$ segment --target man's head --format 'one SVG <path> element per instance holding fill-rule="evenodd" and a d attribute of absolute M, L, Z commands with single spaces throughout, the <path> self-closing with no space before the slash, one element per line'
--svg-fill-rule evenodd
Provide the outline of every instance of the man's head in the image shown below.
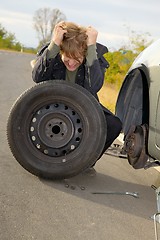
<path fill-rule="evenodd" d="M 77 69 L 83 61 L 86 55 L 87 47 L 87 41 L 86 28 L 82 27 L 71 22 L 64 22 L 63 24 L 63 28 L 67 30 L 67 31 L 64 35 L 62 42 L 60 46 L 60 51 L 62 59 L 62 60 L 67 68 L 68 70 L 73 71 Z"/>

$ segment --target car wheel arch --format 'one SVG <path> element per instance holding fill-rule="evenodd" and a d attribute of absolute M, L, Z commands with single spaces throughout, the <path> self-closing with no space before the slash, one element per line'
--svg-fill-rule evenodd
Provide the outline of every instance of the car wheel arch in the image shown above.
<path fill-rule="evenodd" d="M 131 125 L 136 125 L 147 124 L 148 126 L 149 120 L 149 79 L 148 74 L 146 70 L 142 65 L 141 68 L 138 68 L 134 69 L 130 72 L 129 72 L 125 78 L 119 93 L 116 105 L 116 114 L 120 119 L 122 121 L 124 134 L 127 134 Z"/>

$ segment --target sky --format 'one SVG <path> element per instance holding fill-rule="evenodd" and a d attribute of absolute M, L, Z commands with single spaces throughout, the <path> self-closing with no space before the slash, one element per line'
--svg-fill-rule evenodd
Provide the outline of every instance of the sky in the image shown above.
<path fill-rule="evenodd" d="M 61 12 L 65 14 L 67 21 L 71 21 L 84 26 L 92 26 L 98 30 L 98 42 L 102 43 L 112 50 L 116 50 L 129 44 L 129 40 L 132 35 L 132 32 L 146 36 L 146 32 L 150 34 L 150 40 L 157 40 L 160 36 L 160 29 L 159 25 L 160 21 L 160 0 L 81 0 L 77 1 L 73 0 L 56 0 L 58 1 L 50 0 L 13 0 L 15 1 L 7 0 L 0 0 L 0 24 L 9 32 L 14 33 L 17 40 L 27 47 L 37 47 L 38 43 L 38 40 L 36 32 L 33 26 L 33 17 L 36 11 L 40 8 L 47 8 L 54 9 L 58 8 Z"/>

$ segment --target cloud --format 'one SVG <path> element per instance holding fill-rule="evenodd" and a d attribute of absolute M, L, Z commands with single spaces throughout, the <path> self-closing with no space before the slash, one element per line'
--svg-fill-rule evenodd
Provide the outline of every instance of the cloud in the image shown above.
<path fill-rule="evenodd" d="M 0 9 L 0 21 L 1 21 L 6 24 L 13 26 L 14 24 L 16 27 L 16 24 L 21 25 L 25 28 L 26 24 L 27 26 L 29 21 L 30 22 L 32 17 L 31 16 L 31 15 L 18 12 L 7 11 L 5 10 Z"/>
<path fill-rule="evenodd" d="M 36 10 L 40 8 L 48 7 L 53 9 L 56 8 L 60 9 L 66 16 L 68 21 L 72 21 L 85 26 L 90 25 L 94 26 L 99 32 L 99 41 L 105 44 L 106 43 L 110 46 L 118 48 L 120 44 L 128 41 L 129 34 L 132 30 L 136 32 L 149 32 L 154 39 L 160 37 L 159 32 L 160 13 L 159 15 L 160 4 L 159 0 L 148 1 L 144 0 L 139 1 L 139 0 L 130 1 L 126 0 L 87 0 L 83 0 L 76 2 L 72 0 L 58 0 L 56 3 L 51 0 L 33 0 L 35 1 L 27 0 L 22 1 L 18 0 L 12 1 L 6 0 L 1 3 L 0 16 L 0 23 L 9 31 L 15 33 L 17 39 L 24 44 L 28 46 L 32 46 L 36 47 L 38 41 L 36 38 L 36 33 L 33 27 L 33 16 Z"/>
<path fill-rule="evenodd" d="M 31 46 L 37 47 L 38 41 L 36 41 L 36 37 L 34 32 L 33 27 L 32 15 L 19 12 L 14 12 L 0 9 L 0 22 L 2 25 L 7 31 L 15 34 L 17 40 L 26 46 L 30 47 Z M 7 15 L 7 19 L 6 17 Z"/>

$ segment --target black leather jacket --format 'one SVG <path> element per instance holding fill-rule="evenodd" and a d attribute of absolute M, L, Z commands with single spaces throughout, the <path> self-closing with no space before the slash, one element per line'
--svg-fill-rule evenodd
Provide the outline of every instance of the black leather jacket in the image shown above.
<path fill-rule="evenodd" d="M 103 86 L 105 70 L 109 67 L 109 65 L 107 61 L 102 55 L 108 52 L 108 48 L 98 43 L 96 44 L 97 48 L 97 55 L 98 59 L 94 61 L 92 65 L 88 67 L 85 59 L 84 61 L 79 67 L 76 76 L 75 82 L 85 88 L 89 91 L 98 99 L 97 94 L 97 93 L 101 88 Z M 64 64 L 61 59 L 59 54 L 54 58 L 47 60 L 47 59 L 46 55 L 48 50 L 47 45 L 38 53 L 36 64 L 32 72 L 32 77 L 34 82 L 38 83 L 43 81 L 52 80 L 65 80 L 66 70 L 66 68 Z"/>

